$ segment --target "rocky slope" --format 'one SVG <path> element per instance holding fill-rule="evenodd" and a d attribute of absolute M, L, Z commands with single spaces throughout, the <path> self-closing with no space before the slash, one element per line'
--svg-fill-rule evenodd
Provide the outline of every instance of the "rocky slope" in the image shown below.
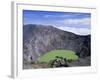
<path fill-rule="evenodd" d="M 37 60 L 38 58 L 39 57 L 46 53 L 46 52 L 56 49 L 62 49 L 71 50 L 75 52 L 80 58 L 84 58 L 89 56 L 91 55 L 90 48 L 91 44 L 90 46 L 91 41 L 90 37 L 91 37 L 90 35 L 84 36 L 77 35 L 73 33 L 61 30 L 56 28 L 52 26 L 39 25 L 35 25 L 36 24 L 32 25 L 24 25 L 23 28 L 23 56 L 24 62 L 33 61 Z"/>

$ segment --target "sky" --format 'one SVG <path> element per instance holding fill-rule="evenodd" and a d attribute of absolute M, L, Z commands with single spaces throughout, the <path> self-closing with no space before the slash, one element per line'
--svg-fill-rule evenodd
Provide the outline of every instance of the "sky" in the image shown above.
<path fill-rule="evenodd" d="M 90 34 L 91 24 L 91 15 L 90 13 L 86 13 L 72 12 L 59 12 L 45 11 L 41 11 L 27 10 L 23 10 L 23 23 L 24 25 L 29 24 L 38 24 L 47 25 L 51 25 L 55 27 L 66 31 L 70 31 L 76 33 L 76 34 L 85 35 Z"/>

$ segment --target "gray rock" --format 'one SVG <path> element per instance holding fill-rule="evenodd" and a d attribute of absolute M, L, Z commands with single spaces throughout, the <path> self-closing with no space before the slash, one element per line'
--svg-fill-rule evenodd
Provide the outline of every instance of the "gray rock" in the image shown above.
<path fill-rule="evenodd" d="M 56 49 L 62 49 L 71 50 L 75 52 L 79 57 L 83 58 L 91 55 L 90 48 L 91 44 L 90 46 L 91 41 L 90 39 L 90 35 L 84 36 L 77 35 L 73 33 L 61 30 L 56 28 L 52 26 L 37 25 L 33 24 L 35 25 L 24 25 L 23 28 L 23 53 L 24 57 L 23 55 L 24 62 L 33 61 L 37 60 L 39 57 L 43 55 L 49 51 Z"/>
<path fill-rule="evenodd" d="M 79 58 L 79 60 L 75 61 L 70 62 L 72 63 L 68 63 L 69 68 L 70 67 L 81 66 L 90 66 L 91 64 L 91 58 L 90 57 L 87 57 L 83 58 Z"/>

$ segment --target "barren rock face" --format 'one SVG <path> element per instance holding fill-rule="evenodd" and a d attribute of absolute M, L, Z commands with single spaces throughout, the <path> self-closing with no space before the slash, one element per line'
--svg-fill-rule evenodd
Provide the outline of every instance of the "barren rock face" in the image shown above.
<path fill-rule="evenodd" d="M 91 45 L 89 44 L 91 43 L 90 39 L 90 35 L 84 36 L 77 35 L 73 33 L 61 30 L 56 28 L 52 26 L 36 25 L 24 25 L 23 28 L 23 56 L 24 54 L 23 58 L 25 62 L 28 62 L 37 60 L 37 58 L 41 56 L 47 52 L 55 49 L 62 49 L 71 50 L 75 52 L 78 56 L 83 58 L 91 55 L 90 48 Z"/>

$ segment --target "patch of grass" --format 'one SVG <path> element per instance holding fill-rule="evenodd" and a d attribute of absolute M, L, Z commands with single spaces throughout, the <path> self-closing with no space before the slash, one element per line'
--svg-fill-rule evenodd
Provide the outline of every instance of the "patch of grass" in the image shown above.
<path fill-rule="evenodd" d="M 78 56 L 74 54 L 76 53 L 70 50 L 53 50 L 49 52 L 42 56 L 37 60 L 40 62 L 47 62 L 47 63 L 52 60 L 54 60 L 57 56 L 65 58 L 68 60 L 78 60 Z"/>

